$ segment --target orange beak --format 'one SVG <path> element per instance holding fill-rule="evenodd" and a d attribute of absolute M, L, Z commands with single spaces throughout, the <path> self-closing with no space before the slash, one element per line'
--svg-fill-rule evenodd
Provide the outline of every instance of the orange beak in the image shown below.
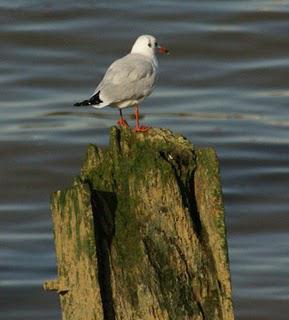
<path fill-rule="evenodd" d="M 169 50 L 162 46 L 158 45 L 157 49 L 158 47 L 158 52 L 162 54 L 167 54 L 168 55 L 169 54 Z"/>

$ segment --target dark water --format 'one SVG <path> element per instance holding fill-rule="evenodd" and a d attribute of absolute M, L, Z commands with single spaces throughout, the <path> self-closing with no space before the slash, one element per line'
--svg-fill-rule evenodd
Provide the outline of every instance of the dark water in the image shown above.
<path fill-rule="evenodd" d="M 242 320 L 289 319 L 288 299 L 289 295 L 288 248 L 289 237 L 288 190 L 289 125 L 288 104 L 289 88 L 288 59 L 289 1 L 84 1 L 75 4 L 71 1 L 2 1 L 0 3 L 0 37 L 1 41 L 0 68 L 0 143 L 1 147 L 0 168 L 1 249 L 0 254 L 1 286 L 0 319 L 60 319 L 60 313 L 57 295 L 42 292 L 41 282 L 56 276 L 54 249 L 49 208 L 49 194 L 68 185 L 79 171 L 88 142 L 106 146 L 108 139 L 108 129 L 117 119 L 117 111 L 107 108 L 98 111 L 93 109 L 79 110 L 72 107 L 72 103 L 90 94 L 108 65 L 115 59 L 127 53 L 135 38 L 141 34 L 153 34 L 171 50 L 171 56 L 161 58 L 159 83 L 152 96 L 144 102 L 142 107 L 143 121 L 153 126 L 166 127 L 186 135 L 195 145 L 214 146 L 220 158 L 225 199 L 229 246 L 236 318 Z"/>

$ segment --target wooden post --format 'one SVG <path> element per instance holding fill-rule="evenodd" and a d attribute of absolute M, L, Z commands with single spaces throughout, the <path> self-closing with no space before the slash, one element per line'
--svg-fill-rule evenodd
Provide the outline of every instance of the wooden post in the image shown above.
<path fill-rule="evenodd" d="M 151 319 L 168 320 L 174 319 L 211 320 L 234 320 L 233 312 L 223 204 L 218 162 L 215 152 L 211 149 L 197 149 L 183 137 L 164 129 L 152 129 L 147 133 L 135 133 L 129 129 L 119 129 L 114 126 L 111 130 L 109 148 L 104 151 L 93 145 L 88 146 L 87 156 L 79 176 L 67 190 L 54 193 L 51 202 L 58 269 L 58 279 L 46 282 L 44 286 L 46 290 L 56 290 L 60 296 L 63 319 L 68 320 L 147 320 Z"/>

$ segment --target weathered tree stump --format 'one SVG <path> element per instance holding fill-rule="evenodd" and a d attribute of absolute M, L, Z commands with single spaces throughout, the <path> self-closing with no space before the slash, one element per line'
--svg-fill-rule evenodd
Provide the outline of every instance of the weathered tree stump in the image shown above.
<path fill-rule="evenodd" d="M 104 151 L 93 145 L 88 146 L 87 156 L 79 176 L 67 190 L 53 193 L 51 203 L 58 269 L 58 279 L 46 282 L 44 286 L 46 290 L 56 290 L 60 296 L 63 320 L 115 320 L 183 319 L 230 320 L 234 318 L 233 313 L 224 216 L 224 210 L 217 157 L 213 149 L 197 149 L 183 137 L 164 129 L 151 129 L 147 134 L 135 133 L 128 129 L 120 129 L 112 127 L 109 148 Z"/>

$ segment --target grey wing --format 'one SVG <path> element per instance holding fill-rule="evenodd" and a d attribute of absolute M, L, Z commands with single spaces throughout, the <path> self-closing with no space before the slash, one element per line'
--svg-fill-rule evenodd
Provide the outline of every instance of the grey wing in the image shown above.
<path fill-rule="evenodd" d="M 100 97 L 110 103 L 114 103 L 127 100 L 134 99 L 138 100 L 150 94 L 154 86 L 156 78 L 156 71 L 151 62 L 140 57 L 136 57 L 128 55 L 123 58 L 116 61 L 110 66 L 101 82 L 95 91 L 100 91 Z"/>

